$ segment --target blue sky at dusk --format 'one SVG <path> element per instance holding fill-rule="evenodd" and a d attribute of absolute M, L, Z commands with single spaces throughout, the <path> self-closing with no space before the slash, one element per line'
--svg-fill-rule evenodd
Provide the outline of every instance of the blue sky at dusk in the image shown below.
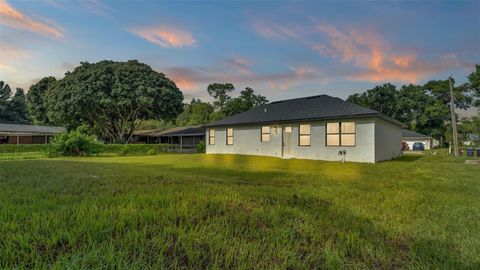
<path fill-rule="evenodd" d="M 175 81 L 187 100 L 193 97 L 206 98 L 206 86 L 213 82 L 231 82 L 239 89 L 249 86 L 272 100 L 319 94 L 327 94 L 344 98 L 353 93 L 365 90 L 383 82 L 390 82 L 400 85 L 408 83 L 422 83 L 431 79 L 446 79 L 451 73 L 458 82 L 464 82 L 467 74 L 473 71 L 475 63 L 480 63 L 480 1 L 433 2 L 380 2 L 240 1 L 168 1 L 164 2 L 144 1 L 109 1 L 10 1 L 0 0 L 0 78 L 14 87 L 20 86 L 25 88 L 45 76 L 53 75 L 59 78 L 83 61 L 94 62 L 107 59 L 121 61 L 136 59 L 147 64 Z"/>

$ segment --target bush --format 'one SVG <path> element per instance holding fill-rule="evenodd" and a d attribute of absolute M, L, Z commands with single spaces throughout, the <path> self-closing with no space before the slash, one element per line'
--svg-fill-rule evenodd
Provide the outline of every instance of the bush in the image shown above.
<path fill-rule="evenodd" d="M 148 154 L 149 155 L 156 155 L 157 153 L 155 149 L 151 149 L 147 152 Z"/>
<path fill-rule="evenodd" d="M 205 153 L 206 149 L 206 146 L 204 141 L 202 139 L 196 147 L 198 153 Z"/>
<path fill-rule="evenodd" d="M 59 134 L 60 135 L 55 136 L 51 143 L 51 149 L 50 156 L 60 155 L 67 156 L 86 156 L 94 154 L 99 153 L 100 149 L 100 144 L 97 142 L 95 137 L 83 134 L 79 131 L 71 131 L 71 132 Z"/>
<path fill-rule="evenodd" d="M 124 144 L 119 153 L 120 156 L 124 156 L 128 154 L 128 147 L 125 145 Z"/>

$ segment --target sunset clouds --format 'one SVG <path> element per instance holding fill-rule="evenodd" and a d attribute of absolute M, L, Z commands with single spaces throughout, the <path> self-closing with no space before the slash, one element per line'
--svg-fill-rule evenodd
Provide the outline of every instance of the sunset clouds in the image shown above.
<path fill-rule="evenodd" d="M 480 26 L 477 2 L 439 2 L 432 6 L 421 2 L 348 2 L 330 1 L 274 2 L 229 1 L 223 4 L 199 1 L 114 1 L 92 0 L 73 1 L 53 0 L 31 1 L 0 0 L 0 79 L 28 88 L 31 82 L 46 76 L 62 77 L 67 70 L 71 70 L 84 61 L 94 63 L 102 60 L 125 61 L 135 59 L 148 65 L 172 79 L 187 97 L 207 98 L 206 85 L 216 82 L 232 82 L 239 90 L 249 85 L 272 100 L 325 93 L 345 98 L 350 94 L 386 82 L 397 84 L 416 83 L 420 84 L 432 79 L 445 79 L 452 74 L 458 83 L 466 82 L 466 76 L 480 60 L 480 36 L 474 34 Z"/>
<path fill-rule="evenodd" d="M 287 69 L 271 72 L 256 73 L 249 69 L 247 65 L 241 65 L 239 71 L 236 66 L 232 66 L 232 62 L 240 60 L 248 62 L 249 60 L 237 56 L 218 63 L 211 66 L 197 67 L 170 67 L 165 69 L 165 74 L 174 81 L 181 90 L 191 94 L 204 92 L 208 84 L 214 82 L 229 82 L 233 83 L 237 86 L 247 86 L 267 90 L 286 90 L 292 86 L 307 82 L 314 82 L 318 84 L 322 84 L 326 82 L 325 75 L 321 72 L 312 67 L 304 66 L 291 67 Z"/>
<path fill-rule="evenodd" d="M 169 26 L 161 25 L 156 26 L 140 27 L 131 28 L 128 31 L 138 36 L 143 38 L 152 43 L 160 46 L 165 48 L 174 47 L 185 47 L 194 46 L 197 41 L 193 37 L 191 33 L 185 30 Z"/>
<path fill-rule="evenodd" d="M 28 31 L 36 33 L 42 35 L 56 38 L 60 38 L 64 36 L 63 30 L 52 22 L 48 20 L 44 19 L 39 19 L 28 16 L 20 12 L 14 8 L 8 3 L 4 0 L 0 0 L 0 24 L 2 24 L 16 29 Z"/>
<path fill-rule="evenodd" d="M 389 43 L 382 38 L 378 33 L 370 30 L 364 31 L 352 28 L 347 30 L 342 31 L 332 25 L 325 23 L 320 23 L 316 26 L 316 30 L 327 37 L 328 42 L 325 44 L 318 44 L 313 48 L 323 56 L 329 56 L 339 60 L 341 63 L 354 65 L 361 70 L 346 77 L 350 79 L 370 81 L 378 82 L 383 81 L 399 81 L 409 83 L 416 83 L 417 81 L 438 71 L 434 66 L 423 63 L 417 59 L 415 52 L 395 52 Z"/>
<path fill-rule="evenodd" d="M 302 27 L 287 25 L 270 21 L 253 20 L 252 25 L 253 29 L 259 36 L 269 39 L 290 40 L 295 41 L 309 49 L 315 51 L 321 56 L 335 61 L 338 69 L 348 70 L 341 73 L 344 79 L 355 81 L 382 82 L 389 81 L 407 83 L 416 83 L 423 79 L 453 67 L 467 66 L 471 64 L 461 62 L 457 59 L 453 59 L 442 56 L 434 61 L 419 58 L 417 52 L 412 49 L 402 49 L 394 46 L 378 32 L 371 28 L 363 28 L 359 26 L 340 28 L 328 23 L 312 21 Z"/>

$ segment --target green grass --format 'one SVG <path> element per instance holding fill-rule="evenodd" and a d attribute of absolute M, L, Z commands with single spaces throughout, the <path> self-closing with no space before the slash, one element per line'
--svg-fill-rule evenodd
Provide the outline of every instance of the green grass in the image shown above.
<path fill-rule="evenodd" d="M 100 144 L 96 146 L 97 150 L 92 156 L 102 156 L 106 157 L 117 156 L 139 156 L 160 154 L 166 152 L 167 144 Z M 46 158 L 54 154 L 50 144 L 22 144 L 18 145 L 12 144 L 0 144 L 0 161 L 5 160 L 31 159 L 42 158 Z"/>
<path fill-rule="evenodd" d="M 480 166 L 463 164 L 464 158 L 456 159 L 442 155 L 407 156 L 399 160 L 374 164 L 343 163 L 226 155 L 177 155 L 165 154 L 155 156 L 99 157 L 0 161 L 0 268 L 109 268 L 201 268 L 224 268 L 255 269 L 260 268 L 301 269 L 324 268 L 330 269 L 351 268 L 480 269 Z"/>

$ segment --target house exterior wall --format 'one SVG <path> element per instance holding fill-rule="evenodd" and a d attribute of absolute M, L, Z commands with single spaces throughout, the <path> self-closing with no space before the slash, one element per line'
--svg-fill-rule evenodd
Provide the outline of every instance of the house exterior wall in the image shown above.
<path fill-rule="evenodd" d="M 20 136 L 19 139 L 19 144 L 32 144 L 32 136 Z"/>
<path fill-rule="evenodd" d="M 375 119 L 375 162 L 386 160 L 390 160 L 394 158 L 402 156 L 402 149 L 401 145 L 402 139 L 402 129 L 399 127 L 383 120 L 379 119 Z"/>
<path fill-rule="evenodd" d="M 49 142 L 49 140 L 54 136 L 48 135 L 35 136 L 27 135 L 19 135 L 18 137 L 15 135 L 13 136 L 7 136 L 7 143 L 10 144 L 44 144 Z M 17 143 L 17 138 L 18 138 L 18 142 Z"/>
<path fill-rule="evenodd" d="M 375 128 L 376 120 L 373 118 L 358 118 L 354 119 L 343 119 L 328 121 L 300 122 L 285 124 L 270 124 L 271 129 L 270 142 L 261 142 L 261 125 L 241 126 L 234 126 L 234 145 L 226 145 L 226 127 L 215 127 L 215 145 L 209 145 L 210 127 L 206 133 L 206 154 L 235 154 L 256 155 L 291 158 L 326 160 L 336 161 L 341 159 L 338 153 L 341 149 L 346 151 L 345 161 L 368 162 L 372 163 L 381 160 L 382 156 L 376 156 L 375 145 Z M 356 123 L 356 141 L 355 146 L 326 146 L 326 122 L 349 122 L 352 121 Z M 311 124 L 311 141 L 310 146 L 299 146 L 299 124 Z M 393 142 L 400 152 L 401 132 L 401 128 L 392 128 L 391 133 L 397 133 L 394 137 L 399 139 L 385 140 L 385 144 Z M 290 136 L 290 143 L 282 151 L 282 136 Z M 382 154 L 387 159 L 392 159 L 392 154 L 389 148 L 387 154 Z M 285 127 L 291 127 L 292 131 L 289 135 L 285 134 Z M 401 153 L 394 152 L 394 155 L 400 155 Z"/>
<path fill-rule="evenodd" d="M 8 136 L 8 144 L 17 144 L 17 136 Z"/>
<path fill-rule="evenodd" d="M 236 126 L 232 128 L 234 131 L 233 145 L 226 145 L 226 127 L 217 127 L 213 128 L 215 131 L 215 144 L 210 146 L 210 129 L 207 129 L 206 140 L 206 153 L 208 154 L 212 153 L 219 154 L 233 154 L 256 155 L 281 157 L 282 143 L 282 136 L 281 129 L 277 129 L 276 134 L 272 128 L 269 142 L 263 142 L 260 140 L 261 136 L 261 126 Z"/>

